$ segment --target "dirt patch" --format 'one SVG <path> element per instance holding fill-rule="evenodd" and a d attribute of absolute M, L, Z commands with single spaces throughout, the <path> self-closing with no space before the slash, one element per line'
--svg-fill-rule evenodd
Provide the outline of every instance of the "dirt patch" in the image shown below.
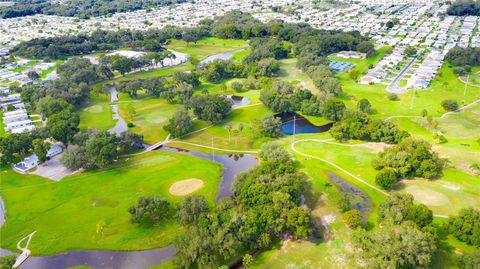
<path fill-rule="evenodd" d="M 393 146 L 385 143 L 374 143 L 370 142 L 368 143 L 362 144 L 363 147 L 370 149 L 375 152 L 382 152 L 385 148 Z"/>
<path fill-rule="evenodd" d="M 194 178 L 190 179 L 187 179 L 179 181 L 176 182 L 171 185 L 169 189 L 170 194 L 177 196 L 184 196 L 192 193 L 196 191 L 202 187 L 204 183 L 203 180 L 202 180 Z"/>
<path fill-rule="evenodd" d="M 417 187 L 419 186 L 410 186 L 406 188 L 407 192 L 413 195 L 416 200 L 427 205 L 434 206 L 440 206 L 445 205 L 449 203 L 449 201 L 448 197 L 443 194 L 439 192 L 428 189 L 422 188 Z"/>

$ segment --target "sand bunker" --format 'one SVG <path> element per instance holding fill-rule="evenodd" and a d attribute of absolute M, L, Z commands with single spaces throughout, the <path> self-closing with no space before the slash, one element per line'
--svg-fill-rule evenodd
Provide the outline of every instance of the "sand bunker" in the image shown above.
<path fill-rule="evenodd" d="M 191 179 L 187 179 L 179 181 L 173 183 L 169 189 L 170 194 L 177 196 L 184 196 L 192 193 L 196 191 L 202 187 L 204 183 L 203 180 L 193 178 Z"/>
<path fill-rule="evenodd" d="M 449 203 L 449 200 L 447 196 L 439 192 L 435 191 L 429 189 L 419 188 L 415 186 L 410 186 L 406 188 L 407 192 L 413 195 L 416 200 L 426 205 L 433 206 L 440 206 L 445 205 Z"/>

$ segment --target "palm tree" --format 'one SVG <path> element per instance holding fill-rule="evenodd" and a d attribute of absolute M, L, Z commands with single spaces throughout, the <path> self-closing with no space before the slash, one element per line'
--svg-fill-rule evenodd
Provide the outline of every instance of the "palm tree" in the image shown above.
<path fill-rule="evenodd" d="M 228 124 L 224 126 L 226 127 L 224 128 L 228 131 L 229 137 L 229 142 L 230 140 L 230 134 L 232 130 L 232 126 Z"/>

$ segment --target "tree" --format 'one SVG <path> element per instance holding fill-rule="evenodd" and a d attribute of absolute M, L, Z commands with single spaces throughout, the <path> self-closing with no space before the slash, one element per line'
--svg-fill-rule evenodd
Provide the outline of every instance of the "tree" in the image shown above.
<path fill-rule="evenodd" d="M 163 218 L 167 216 L 169 209 L 169 202 L 163 199 L 154 196 L 150 197 L 142 197 L 142 196 L 138 198 L 138 204 L 134 205 L 129 208 L 129 212 L 131 215 L 131 223 L 139 223 L 148 222 L 159 223 Z"/>
<path fill-rule="evenodd" d="M 235 81 L 231 83 L 231 85 L 232 89 L 236 92 L 242 92 L 243 90 L 243 85 L 242 83 L 238 81 Z"/>
<path fill-rule="evenodd" d="M 436 250 L 436 245 L 433 237 L 429 232 L 424 232 L 411 222 L 406 222 L 399 225 L 386 224 L 378 228 L 371 231 L 366 231 L 362 229 L 357 229 L 354 235 L 354 244 L 358 250 L 358 252 L 367 268 L 426 268 L 431 264 L 433 256 Z"/>
<path fill-rule="evenodd" d="M 431 224 L 433 219 L 433 215 L 432 211 L 422 204 L 414 204 L 414 197 L 410 194 L 398 193 L 394 193 L 384 202 L 379 205 L 378 214 L 378 219 L 379 223 L 387 223 L 400 224 L 409 221 L 415 223 L 418 227 L 422 228 L 427 226 Z"/>
<path fill-rule="evenodd" d="M 116 159 L 118 154 L 117 151 L 118 138 L 113 134 L 106 132 L 100 132 L 96 135 L 91 137 L 87 140 L 85 144 L 86 154 L 89 161 L 92 164 L 96 167 L 103 168 L 110 164 Z"/>
<path fill-rule="evenodd" d="M 40 78 L 39 74 L 37 72 L 33 71 L 29 71 L 27 74 L 27 75 L 30 79 L 34 81 Z"/>
<path fill-rule="evenodd" d="M 394 22 L 390 20 L 390 22 L 389 20 L 386 24 L 387 29 L 389 29 L 393 28 L 395 24 L 394 23 Z"/>
<path fill-rule="evenodd" d="M 417 50 L 413 47 L 412 46 L 408 46 L 404 49 L 406 50 L 404 51 L 407 56 L 412 57 L 416 55 L 417 54 Z"/>
<path fill-rule="evenodd" d="M 423 109 L 421 113 L 421 115 L 423 118 L 428 116 L 428 111 L 425 109 Z"/>
<path fill-rule="evenodd" d="M 328 119 L 333 121 L 337 121 L 341 120 L 342 117 L 346 108 L 345 104 L 342 101 L 333 99 L 329 99 L 324 105 L 322 113 L 324 117 Z"/>
<path fill-rule="evenodd" d="M 61 163 L 67 167 L 68 168 L 73 170 L 77 170 L 81 168 L 87 168 L 89 167 L 89 163 L 87 157 L 85 148 L 81 146 L 75 145 L 70 145 L 65 151 L 61 158 Z"/>
<path fill-rule="evenodd" d="M 27 133 L 13 133 L 6 137 L 0 138 L 0 152 L 1 152 L 0 156 L 2 164 L 10 164 L 15 162 L 15 154 L 19 155 L 20 159 L 23 159 L 30 150 L 32 146 L 32 142 L 34 138 L 34 135 Z"/>
<path fill-rule="evenodd" d="M 188 104 L 188 102 L 192 96 L 193 94 L 193 86 L 184 82 L 180 82 L 174 89 L 174 92 L 175 94 L 178 98 L 178 103 L 183 104 Z"/>
<path fill-rule="evenodd" d="M 450 217 L 445 225 L 446 229 L 449 233 L 453 235 L 459 240 L 468 244 L 480 247 L 480 210 L 473 208 L 466 208 L 461 210 L 457 216 Z"/>
<path fill-rule="evenodd" d="M 458 264 L 460 269 L 479 269 L 480 267 L 480 250 L 478 250 L 472 254 L 466 254 L 462 255 L 459 259 L 459 263 Z"/>
<path fill-rule="evenodd" d="M 455 100 L 448 99 L 443 101 L 442 100 L 441 106 L 447 111 L 456 111 L 459 107 L 459 105 L 457 101 Z"/>
<path fill-rule="evenodd" d="M 66 110 L 60 112 L 52 115 L 48 118 L 47 123 L 49 130 L 50 135 L 55 139 L 61 141 L 66 144 L 72 139 L 74 134 L 78 132 L 78 127 L 80 119 L 77 113 Z"/>
<path fill-rule="evenodd" d="M 179 108 L 169 120 L 168 124 L 163 127 L 164 129 L 172 135 L 172 137 L 178 137 L 183 135 L 189 132 L 193 125 L 192 121 L 188 112 L 185 108 Z"/>
<path fill-rule="evenodd" d="M 389 168 L 385 168 L 378 172 L 376 176 L 375 183 L 379 186 L 384 189 L 390 189 L 396 185 L 397 181 L 397 175 L 395 169 Z"/>
<path fill-rule="evenodd" d="M 48 96 L 40 99 L 35 103 L 37 113 L 41 114 L 42 116 L 46 118 L 50 117 L 50 116 L 61 112 L 65 110 L 68 111 L 73 111 L 73 106 L 64 100 Z"/>
<path fill-rule="evenodd" d="M 388 95 L 388 99 L 391 101 L 398 101 L 399 99 L 398 95 L 394 93 L 389 93 Z"/>
<path fill-rule="evenodd" d="M 254 125 L 259 127 L 260 134 L 264 136 L 275 138 L 281 136 L 282 124 L 281 120 L 273 115 L 266 115 L 261 119 L 259 123 L 254 124 Z"/>
<path fill-rule="evenodd" d="M 375 54 L 375 50 L 374 46 L 371 42 L 367 41 L 363 41 L 358 44 L 356 48 L 357 50 L 358 51 L 364 53 L 369 57 Z"/>
<path fill-rule="evenodd" d="M 310 214 L 304 207 L 294 207 L 288 211 L 286 223 L 287 227 L 293 231 L 292 234 L 297 238 L 307 238 L 312 233 Z"/>
<path fill-rule="evenodd" d="M 15 265 L 16 259 L 16 255 L 9 255 L 5 256 L 1 256 L 0 259 L 0 269 L 9 269 L 13 268 L 14 263 Z"/>
<path fill-rule="evenodd" d="M 217 95 L 212 95 L 208 94 L 203 96 L 197 95 L 192 97 L 190 101 L 190 106 L 197 117 L 202 120 L 207 120 L 213 123 L 218 123 L 224 119 L 228 114 L 231 110 L 232 105 L 232 101 L 223 96 Z"/>
<path fill-rule="evenodd" d="M 362 216 L 360 211 L 358 210 L 350 210 L 344 213 L 343 213 L 342 217 L 345 223 L 352 229 L 354 229 L 361 225 L 362 221 Z"/>
<path fill-rule="evenodd" d="M 371 104 L 368 99 L 364 99 L 366 98 L 362 99 L 357 103 L 357 109 L 362 112 L 367 113 L 371 113 L 372 111 Z"/>
<path fill-rule="evenodd" d="M 243 268 L 250 268 L 253 264 L 254 260 L 253 256 L 252 256 L 249 254 L 245 254 L 242 259 L 242 262 Z"/>
<path fill-rule="evenodd" d="M 184 199 L 181 203 L 176 214 L 176 216 L 180 221 L 184 225 L 195 223 L 199 220 L 201 214 L 206 213 L 210 211 L 208 204 L 204 196 L 194 195 L 193 196 L 189 196 Z"/>
<path fill-rule="evenodd" d="M 227 124 L 224 126 L 228 133 L 229 137 L 229 142 L 230 140 L 231 132 L 233 127 L 229 124 Z"/>
<path fill-rule="evenodd" d="M 126 131 L 121 133 L 120 138 L 120 144 L 123 148 L 128 149 L 140 149 L 144 147 L 143 140 L 144 139 L 143 135 L 139 134 L 136 134 L 129 131 Z"/>
<path fill-rule="evenodd" d="M 401 140 L 398 144 L 386 149 L 378 155 L 378 156 L 372 163 L 375 169 L 380 170 L 386 168 L 390 168 L 394 169 L 398 177 L 422 177 L 430 179 L 440 176 L 441 174 L 444 161 L 438 157 L 438 154 L 433 151 L 431 146 L 427 141 L 422 140 L 409 137 Z"/>
<path fill-rule="evenodd" d="M 453 68 L 453 73 L 457 75 L 458 76 L 464 76 L 468 74 L 467 70 L 463 67 L 459 66 Z"/>
<path fill-rule="evenodd" d="M 46 142 L 45 142 L 41 139 L 34 139 L 32 143 L 34 151 L 34 152 L 37 156 L 40 163 L 45 162 L 47 159 L 47 152 L 49 149 L 50 144 Z"/>

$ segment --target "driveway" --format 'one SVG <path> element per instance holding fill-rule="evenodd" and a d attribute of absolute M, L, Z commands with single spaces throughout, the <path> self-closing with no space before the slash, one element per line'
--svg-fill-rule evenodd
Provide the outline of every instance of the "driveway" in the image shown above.
<path fill-rule="evenodd" d="M 65 167 L 60 161 L 61 157 L 64 154 L 62 153 L 53 157 L 49 160 L 44 163 L 40 164 L 37 168 L 32 174 L 34 174 L 51 179 L 57 181 L 61 180 L 64 177 L 69 175 L 73 173 L 74 171 Z"/>

